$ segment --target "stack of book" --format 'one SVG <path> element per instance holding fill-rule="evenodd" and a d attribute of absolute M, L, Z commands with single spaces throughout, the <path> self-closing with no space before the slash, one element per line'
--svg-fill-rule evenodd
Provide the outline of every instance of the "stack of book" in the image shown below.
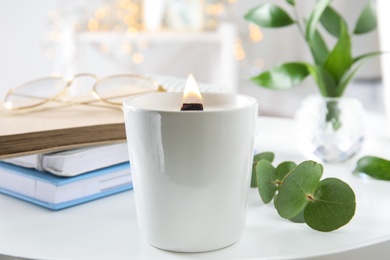
<path fill-rule="evenodd" d="M 73 106 L 26 113 L 15 114 L 3 113 L 0 117 L 1 124 L 0 133 L 0 192 L 53 210 L 59 210 L 127 190 L 132 189 L 132 182 L 128 157 L 122 110 L 82 106 Z"/>
<path fill-rule="evenodd" d="M 106 107 L 78 105 L 76 106 L 50 107 L 33 112 L 23 113 L 9 113 L 0 110 L 0 192 L 53 210 L 58 210 L 127 190 L 132 189 L 132 182 L 128 157 L 123 113 L 121 109 L 110 109 Z M 155 78 L 167 91 L 183 91 L 186 80 L 171 77 L 157 76 Z M 220 91 L 220 88 L 213 85 L 200 83 L 199 87 L 201 91 Z"/>

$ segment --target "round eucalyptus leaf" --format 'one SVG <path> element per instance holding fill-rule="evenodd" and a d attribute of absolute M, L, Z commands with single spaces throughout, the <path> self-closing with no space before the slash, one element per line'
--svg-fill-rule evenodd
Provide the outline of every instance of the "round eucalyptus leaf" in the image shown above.
<path fill-rule="evenodd" d="M 267 160 L 271 163 L 274 159 L 274 153 L 270 152 L 261 152 L 263 153 L 256 154 L 254 157 L 252 171 L 251 182 L 251 186 L 252 188 L 256 188 L 257 187 L 256 172 L 256 166 L 259 161 L 263 159 Z"/>
<path fill-rule="evenodd" d="M 273 198 L 276 192 L 277 187 L 276 186 L 275 182 L 276 176 L 276 170 L 268 160 L 263 159 L 257 163 L 256 168 L 257 184 L 259 193 L 261 198 L 264 203 L 269 203 Z"/>
<path fill-rule="evenodd" d="M 279 190 L 278 195 L 275 200 L 275 206 L 277 210 L 279 215 L 284 218 L 289 219 L 296 217 L 306 206 L 320 181 L 322 175 L 323 169 L 322 165 L 317 163 L 313 161 L 305 161 L 300 164 L 296 167 L 284 178 L 283 183 L 279 186 Z"/>
<path fill-rule="evenodd" d="M 282 182 L 281 181 L 285 178 L 285 176 L 289 173 L 297 166 L 296 163 L 290 161 L 286 161 L 281 163 L 276 167 L 276 181 Z"/>
<path fill-rule="evenodd" d="M 256 163 L 261 160 L 263 159 L 267 160 L 272 163 L 274 159 L 274 157 L 275 157 L 273 152 L 261 152 L 263 153 L 256 154 L 254 157 L 254 162 L 256 162 Z"/>
<path fill-rule="evenodd" d="M 290 219 L 289 220 L 296 223 L 305 223 L 304 215 L 303 214 L 304 210 L 302 210 L 298 215 Z"/>
<path fill-rule="evenodd" d="M 335 178 L 327 178 L 320 182 L 314 194 L 313 199 L 309 202 L 304 210 L 304 218 L 307 225 L 316 230 L 326 232 L 335 230 L 347 224 L 351 220 L 355 213 L 356 206 L 355 195 L 353 191 L 347 183 Z"/>

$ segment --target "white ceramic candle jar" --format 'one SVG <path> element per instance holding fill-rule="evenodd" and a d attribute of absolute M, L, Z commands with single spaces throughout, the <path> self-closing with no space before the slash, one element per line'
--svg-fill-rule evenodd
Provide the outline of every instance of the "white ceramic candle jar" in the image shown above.
<path fill-rule="evenodd" d="M 244 228 L 253 157 L 256 119 L 257 115 L 257 103 L 254 98 L 230 93 L 202 93 L 204 111 L 180 111 L 183 93 L 153 93 L 130 98 L 124 101 L 125 122 L 130 162 L 133 180 L 137 217 L 141 234 L 149 244 L 162 249 L 181 252 L 198 252 L 214 250 L 228 246 L 238 241 Z"/>

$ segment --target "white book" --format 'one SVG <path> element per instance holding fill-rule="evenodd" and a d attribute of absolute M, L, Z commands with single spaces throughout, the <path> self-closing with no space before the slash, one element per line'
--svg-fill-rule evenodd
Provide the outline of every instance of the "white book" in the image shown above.
<path fill-rule="evenodd" d="M 36 154 L 3 159 L 2 161 L 20 166 L 37 169 L 39 171 L 45 171 L 56 175 L 69 177 L 78 175 L 87 172 L 92 171 L 109 166 L 121 163 L 128 162 L 128 158 L 127 143 L 117 143 L 119 144 L 114 144 L 94 146 L 86 148 L 75 149 L 45 154 Z"/>

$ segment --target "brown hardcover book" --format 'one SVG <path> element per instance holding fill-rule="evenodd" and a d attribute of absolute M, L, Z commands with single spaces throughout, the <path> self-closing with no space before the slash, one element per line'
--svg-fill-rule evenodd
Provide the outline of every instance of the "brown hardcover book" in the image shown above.
<path fill-rule="evenodd" d="M 96 107 L 89 106 L 77 105 L 75 106 L 63 107 L 54 109 L 50 108 L 40 111 L 24 113 L 11 113 L 0 110 L 0 159 L 10 157 L 30 154 L 56 151 L 84 147 L 99 144 L 104 144 L 122 142 L 126 141 L 123 113 L 119 108 Z"/>

